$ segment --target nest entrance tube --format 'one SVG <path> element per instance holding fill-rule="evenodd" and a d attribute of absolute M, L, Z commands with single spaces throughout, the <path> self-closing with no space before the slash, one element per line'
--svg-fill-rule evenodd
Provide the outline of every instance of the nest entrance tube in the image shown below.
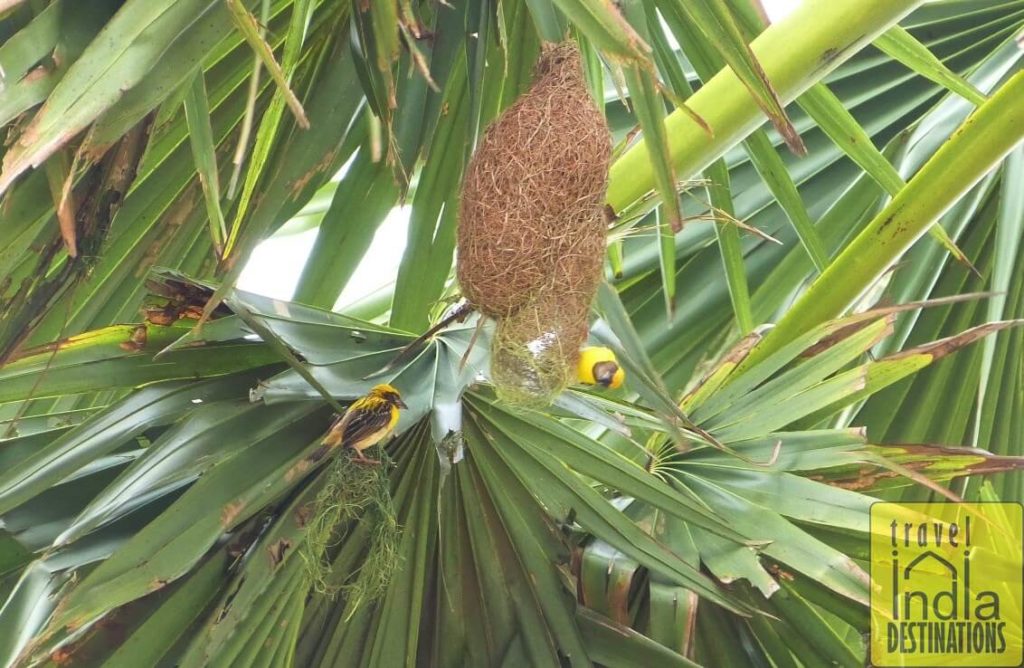
<path fill-rule="evenodd" d="M 550 404 L 572 380 L 581 342 L 585 341 L 588 333 L 587 321 L 588 309 L 583 309 L 574 315 L 559 308 L 558 300 L 547 295 L 531 302 L 511 316 L 499 320 L 492 340 L 491 373 L 499 398 L 513 404 L 532 407 L 542 407 Z"/>
<path fill-rule="evenodd" d="M 458 277 L 464 296 L 482 313 L 499 321 L 492 345 L 492 378 L 501 396 L 516 404 L 547 404 L 568 384 L 578 351 L 586 339 L 589 308 L 601 277 L 606 240 L 603 210 L 611 148 L 608 126 L 586 88 L 579 50 L 572 41 L 543 47 L 530 89 L 488 127 L 468 167 L 462 186 L 458 235 Z"/>

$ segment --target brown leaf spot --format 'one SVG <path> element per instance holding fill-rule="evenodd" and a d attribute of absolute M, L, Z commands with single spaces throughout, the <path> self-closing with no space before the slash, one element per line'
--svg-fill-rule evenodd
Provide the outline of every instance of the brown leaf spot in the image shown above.
<path fill-rule="evenodd" d="M 919 346 L 901 351 L 885 358 L 887 360 L 893 360 L 920 355 L 931 355 L 933 360 L 942 358 L 992 333 L 1008 328 L 1024 324 L 1024 320 L 1012 320 L 983 324 L 964 331 L 959 334 Z"/>
<path fill-rule="evenodd" d="M 31 70 L 23 77 L 22 81 L 26 83 L 31 83 L 43 78 L 49 74 L 49 70 L 45 66 L 40 65 Z"/>
<path fill-rule="evenodd" d="M 171 306 L 166 307 L 152 307 L 144 308 L 143 312 L 145 320 L 153 325 L 164 326 L 169 326 L 178 320 L 178 313 L 176 309 Z"/>
<path fill-rule="evenodd" d="M 317 164 L 304 174 L 293 182 L 289 188 L 291 196 L 295 199 L 300 194 L 314 177 L 325 172 L 333 163 L 336 155 L 336 151 L 332 150 L 325 155 Z"/>
<path fill-rule="evenodd" d="M 221 516 L 221 521 L 222 527 L 227 528 L 233 525 L 235 521 L 239 516 L 245 507 L 245 504 L 239 501 L 229 503 L 222 509 Z"/>
<path fill-rule="evenodd" d="M 272 566 L 275 568 L 282 562 L 286 553 L 292 546 L 291 540 L 281 539 L 269 545 L 268 550 Z"/>
<path fill-rule="evenodd" d="M 188 305 L 181 313 L 181 317 L 185 319 L 199 320 L 202 316 L 203 311 L 205 307 L 205 303 L 202 305 Z"/>
<path fill-rule="evenodd" d="M 834 60 L 841 52 L 840 48 L 832 47 L 825 50 L 820 59 L 821 64 L 827 64 Z"/>
<path fill-rule="evenodd" d="M 298 508 L 295 513 L 295 519 L 296 523 L 299 528 L 304 528 L 312 517 L 315 511 L 314 504 L 310 503 L 306 503 Z"/>
<path fill-rule="evenodd" d="M 285 474 L 285 480 L 290 483 L 308 471 L 312 462 L 305 458 L 304 458 L 288 469 L 288 470 Z"/>
<path fill-rule="evenodd" d="M 824 337 L 815 344 L 808 348 L 799 355 L 800 358 L 808 358 L 817 356 L 860 331 L 874 324 L 878 320 L 870 320 L 866 319 L 856 321 L 839 329 Z M 884 317 L 887 321 L 885 326 L 873 340 L 874 344 L 891 335 L 894 328 L 895 314 L 889 314 Z"/>
<path fill-rule="evenodd" d="M 148 330 L 145 325 L 141 325 L 134 328 L 129 336 L 128 341 L 120 343 L 119 347 L 124 350 L 131 352 L 138 352 L 144 348 L 148 340 Z"/>
<path fill-rule="evenodd" d="M 856 478 L 845 480 L 833 481 L 831 484 L 839 488 L 854 491 L 870 490 L 876 487 L 882 480 L 899 477 L 897 473 L 891 471 L 869 467 L 863 467 Z M 907 468 L 914 468 L 912 465 Z"/>

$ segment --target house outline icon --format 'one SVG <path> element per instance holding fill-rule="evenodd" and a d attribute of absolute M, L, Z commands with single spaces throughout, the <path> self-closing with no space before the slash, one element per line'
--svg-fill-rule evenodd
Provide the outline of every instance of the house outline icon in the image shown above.
<path fill-rule="evenodd" d="M 911 576 L 911 572 L 919 563 L 928 558 L 931 558 L 939 562 L 950 571 L 952 580 L 958 580 L 958 571 L 952 562 L 944 558 L 932 550 L 928 550 L 915 557 L 904 569 L 904 580 L 909 580 Z"/>

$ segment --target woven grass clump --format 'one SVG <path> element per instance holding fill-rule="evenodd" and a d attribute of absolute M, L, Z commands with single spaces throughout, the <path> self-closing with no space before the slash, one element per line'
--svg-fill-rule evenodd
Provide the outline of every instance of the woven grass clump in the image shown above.
<path fill-rule="evenodd" d="M 498 320 L 492 341 L 491 364 L 491 379 L 501 400 L 517 405 L 538 408 L 549 405 L 572 380 L 581 344 L 586 340 L 588 332 L 588 308 L 574 314 L 561 310 L 557 300 L 545 295 L 534 300 L 510 316 Z"/>
<path fill-rule="evenodd" d="M 579 50 L 572 41 L 543 47 L 530 89 L 488 127 L 468 167 L 462 186 L 458 235 L 458 277 L 465 298 L 483 314 L 498 320 L 492 344 L 491 376 L 500 397 L 512 403 L 531 406 L 547 405 L 570 382 L 580 346 L 586 341 L 589 309 L 601 277 L 606 241 L 606 224 L 603 211 L 611 149 L 609 129 L 586 88 Z"/>
<path fill-rule="evenodd" d="M 314 513 L 307 526 L 307 534 L 301 554 L 304 561 L 305 573 L 313 591 L 331 598 L 338 596 L 345 600 L 347 618 L 363 605 L 374 601 L 382 595 L 399 565 L 400 557 L 398 552 L 401 534 L 391 497 L 386 466 L 367 466 L 353 461 L 343 452 L 330 465 L 326 482 L 314 502 Z M 335 573 L 333 548 L 345 540 L 349 531 L 355 531 L 357 522 L 370 538 L 366 560 L 356 573 Z"/>
<path fill-rule="evenodd" d="M 557 290 L 576 294 L 579 300 L 591 298 L 595 281 L 592 253 L 603 254 L 606 226 L 602 215 L 611 149 L 608 126 L 586 89 L 579 51 L 573 41 L 545 47 L 535 68 L 533 86 L 488 127 L 468 167 L 462 186 L 458 235 L 458 277 L 464 296 L 484 314 L 498 318 L 512 314 L 544 290 Z"/>

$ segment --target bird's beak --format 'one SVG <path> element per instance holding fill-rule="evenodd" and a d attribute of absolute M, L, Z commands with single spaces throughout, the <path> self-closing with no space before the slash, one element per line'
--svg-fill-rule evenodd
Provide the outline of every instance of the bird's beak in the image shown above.
<path fill-rule="evenodd" d="M 396 406 L 401 409 L 408 409 L 408 407 L 404 401 L 400 398 L 396 398 L 395 403 Z"/>
<path fill-rule="evenodd" d="M 605 361 L 594 364 L 593 371 L 594 378 L 599 384 L 607 388 L 612 386 L 615 380 L 615 375 L 619 372 L 619 367 L 615 362 L 609 361 Z"/>

